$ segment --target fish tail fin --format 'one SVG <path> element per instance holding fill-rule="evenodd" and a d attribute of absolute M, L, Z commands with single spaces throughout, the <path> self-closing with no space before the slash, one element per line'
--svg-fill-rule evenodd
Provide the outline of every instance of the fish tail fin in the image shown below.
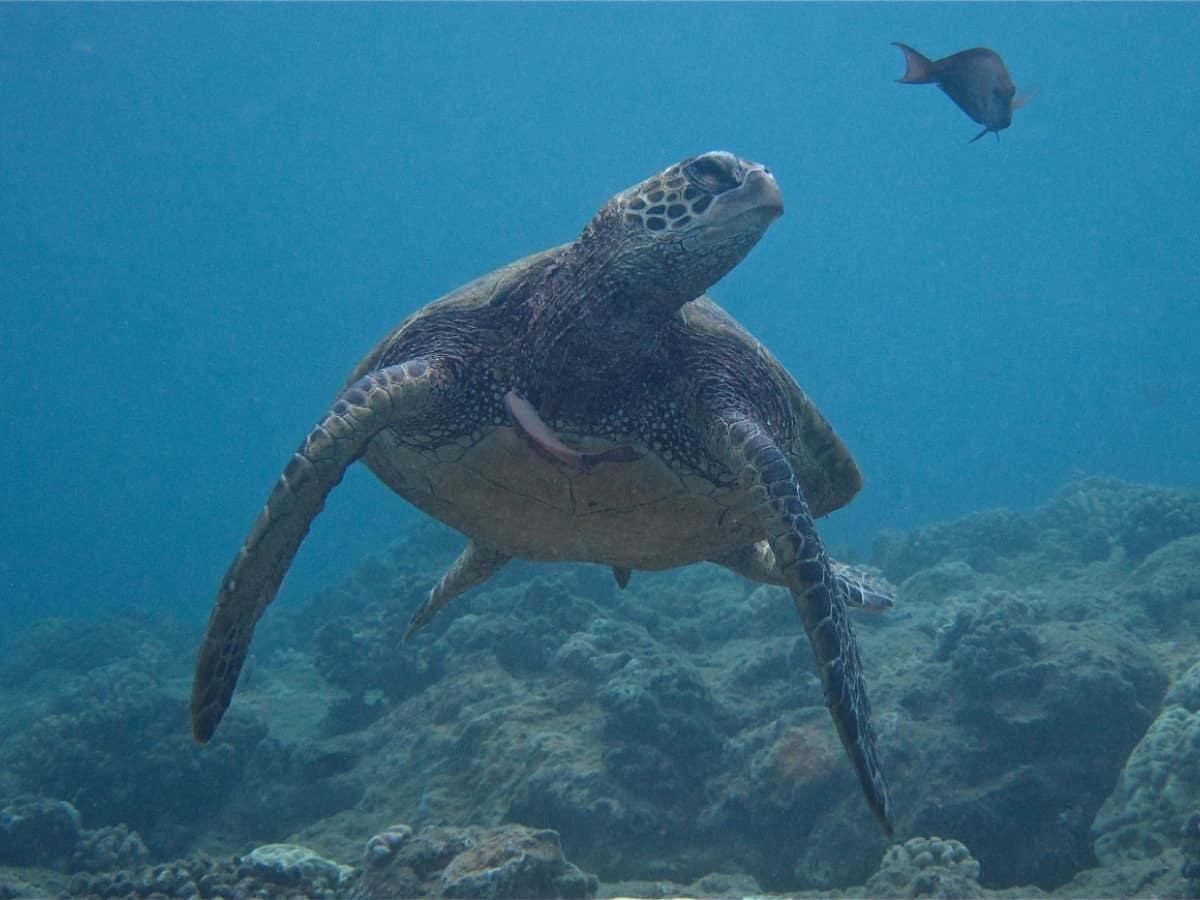
<path fill-rule="evenodd" d="M 606 449 L 602 451 L 585 453 L 580 454 L 582 465 L 586 468 L 602 462 L 632 462 L 640 459 L 641 455 L 629 445 L 618 445 Z"/>
<path fill-rule="evenodd" d="M 897 83 L 917 84 L 934 83 L 936 79 L 933 73 L 933 62 L 928 58 L 908 45 L 898 42 L 892 42 L 897 47 L 905 54 L 906 71 L 903 77 L 897 79 Z"/>

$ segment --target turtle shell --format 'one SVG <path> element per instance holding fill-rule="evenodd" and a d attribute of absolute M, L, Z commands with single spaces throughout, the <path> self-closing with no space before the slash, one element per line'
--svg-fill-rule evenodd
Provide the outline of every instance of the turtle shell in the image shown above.
<path fill-rule="evenodd" d="M 697 426 L 684 413 L 695 394 L 691 367 L 686 365 L 656 382 L 636 385 L 634 403 L 645 407 L 644 421 L 676 420 L 676 427 L 657 432 L 654 425 L 632 442 L 639 459 L 575 469 L 545 454 L 499 413 L 497 404 L 478 422 L 445 442 L 417 442 L 388 428 L 372 439 L 362 459 L 385 484 L 423 511 L 467 535 L 512 556 L 530 560 L 594 562 L 626 569 L 664 569 L 715 558 L 766 537 L 752 510 L 760 498 L 710 461 L 687 457 L 679 445 Z M 684 305 L 673 327 L 701 366 L 712 348 L 720 344 L 722 355 L 757 373 L 750 389 L 761 397 L 768 424 L 795 471 L 813 516 L 822 516 L 846 504 L 862 487 L 862 477 L 851 455 L 822 414 L 770 352 L 706 295 Z M 475 310 L 498 303 L 534 268 L 548 265 L 562 248 L 553 248 L 493 271 L 436 300 L 401 323 L 357 366 L 349 382 L 387 363 L 388 355 L 418 324 L 432 317 L 469 318 Z M 566 416 L 552 423 L 562 442 L 582 452 L 601 451 L 614 443 L 595 423 Z M 494 347 L 462 360 L 466 367 L 495 365 Z"/>

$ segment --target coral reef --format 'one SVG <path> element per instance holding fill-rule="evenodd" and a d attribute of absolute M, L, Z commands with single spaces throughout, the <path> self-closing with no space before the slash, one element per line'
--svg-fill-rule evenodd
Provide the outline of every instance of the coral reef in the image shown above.
<path fill-rule="evenodd" d="M 82 830 L 80 813 L 69 803 L 37 797 L 26 796 L 17 798 L 0 807 L 0 865 L 50 867 L 62 867 L 69 860 L 81 837 Z"/>
<path fill-rule="evenodd" d="M 1200 497 L 1190 492 L 1157 490 L 1146 494 L 1131 504 L 1117 533 L 1117 538 L 1131 560 L 1140 561 L 1153 552 L 1179 538 L 1200 533 Z"/>
<path fill-rule="evenodd" d="M 684 883 L 706 871 L 748 870 L 768 889 L 859 884 L 872 873 L 864 856 L 840 850 L 880 842 L 833 742 L 806 646 L 786 591 L 747 583 L 711 566 L 660 575 L 637 573 L 628 589 L 618 593 L 600 569 L 528 567 L 453 603 L 409 649 L 419 670 L 435 674 L 416 691 L 392 688 L 396 635 L 410 608 L 345 621 L 362 642 L 346 665 L 380 660 L 355 676 L 361 690 L 393 691 L 369 731 L 384 736 L 405 767 L 434 774 L 428 783 L 367 771 L 364 807 L 376 806 L 384 793 L 416 811 L 412 823 L 516 820 L 558 828 L 570 855 L 607 878 L 652 877 Z M 1060 499 L 1030 517 L 997 510 L 893 540 L 880 564 L 906 580 L 899 612 L 859 618 L 866 660 L 896 660 L 874 686 L 877 726 L 885 732 L 903 829 L 954 834 L 974 847 L 990 884 L 1062 884 L 1092 861 L 1090 823 L 1129 752 L 1148 726 L 1165 688 L 1165 676 L 1152 654 L 1122 632 L 1131 610 L 1111 609 L 1099 595 L 1130 567 L 1081 545 L 1121 517 L 1110 510 L 1152 493 L 1087 485 L 1081 502 Z M 1061 590 L 1062 561 L 1097 557 L 1095 575 L 1083 564 L 1069 592 Z"/>
<path fill-rule="evenodd" d="M 405 824 L 395 824 L 374 835 L 368 840 L 365 852 L 365 862 L 370 867 L 377 867 L 389 864 L 399 848 L 404 845 L 413 834 L 412 828 Z"/>
<path fill-rule="evenodd" d="M 354 870 L 321 858 L 305 848 L 291 848 L 294 865 L 290 866 L 287 851 L 271 851 L 264 857 L 254 858 L 255 851 L 247 856 L 218 859 L 202 855 L 193 856 L 157 865 L 97 874 L 78 874 L 70 882 L 67 895 L 79 897 L 121 898 L 134 897 L 190 898 L 259 897 L 270 898 L 301 897 L 323 900 L 343 896 L 348 886 L 338 879 L 344 872 L 348 883 Z"/>
<path fill-rule="evenodd" d="M 124 823 L 138 830 L 158 852 L 176 852 L 190 841 L 196 822 L 218 815 L 237 783 L 256 745 L 265 735 L 265 728 L 243 713 L 236 716 L 210 749 L 200 751 L 182 725 L 186 720 L 185 700 L 167 692 L 153 676 L 125 660 L 95 669 L 66 683 L 58 709 L 4 743 L 0 757 L 23 792 L 53 797 L 70 797 L 87 822 L 100 826 Z"/>
<path fill-rule="evenodd" d="M 88 825 L 132 828 L 158 857 L 186 851 L 201 823 L 218 824 L 228 841 L 276 839 L 307 822 L 353 805 L 362 794 L 361 784 L 342 774 L 353 766 L 353 754 L 325 749 L 301 748 L 267 737 L 266 727 L 247 710 L 238 710 L 209 747 L 197 746 L 186 730 L 186 700 L 136 659 L 107 664 L 64 682 L 50 712 L 0 744 L 0 763 L 19 792 L 51 797 L 70 797 Z"/>
<path fill-rule="evenodd" d="M 73 896 L 110 897 L 152 896 L 172 898 L 260 897 L 351 898 L 388 900 L 395 897 L 466 897 L 470 898 L 535 897 L 585 898 L 596 895 L 598 881 L 565 859 L 556 832 L 510 824 L 494 828 L 462 828 L 432 827 L 416 832 L 404 825 L 394 825 L 368 840 L 364 867 L 343 864 L 301 844 L 290 843 L 260 845 L 244 855 L 220 858 L 199 854 L 156 865 L 131 866 L 118 871 L 77 874 L 63 893 Z M 39 888 L 32 886 L 29 896 L 35 895 Z"/>
<path fill-rule="evenodd" d="M 874 550 L 875 563 L 893 580 L 902 581 L 922 570 L 931 568 L 942 562 L 962 561 L 979 571 L 992 571 L 996 557 L 1010 557 L 1034 548 L 1036 536 L 1035 528 L 1026 518 L 1012 511 L 999 509 L 982 511 L 950 524 L 934 524 L 906 533 L 886 531 L 877 539 Z"/>
<path fill-rule="evenodd" d="M 955 834 L 974 848 L 985 869 L 985 883 L 999 886 L 1024 881 L 1049 888 L 1067 881 L 1091 856 L 1090 822 L 1127 756 L 1148 725 L 1167 684 L 1163 673 L 1148 650 L 1107 624 L 1053 621 L 1045 596 L 985 590 L 976 600 L 959 605 L 949 629 L 939 628 L 930 659 L 947 663 L 925 668 L 926 681 L 911 687 L 902 704 L 939 722 L 939 740 L 954 751 L 927 763 L 911 825 L 917 831 Z M 945 784 L 957 785 L 953 793 L 944 791 Z"/>
<path fill-rule="evenodd" d="M 54 617 L 34 622 L 5 640 L 0 655 L 0 688 L 23 685 L 36 678 L 49 676 L 60 678 L 66 673 L 77 675 L 123 660 L 137 658 L 146 668 L 166 668 L 173 655 L 185 649 L 190 653 L 190 636 L 185 637 L 176 623 L 161 621 L 153 631 L 146 627 L 145 618 L 110 617 L 98 620 Z"/>
<path fill-rule="evenodd" d="M 34 867 L 76 872 L 95 872 L 126 868 L 147 861 L 150 852 L 139 835 L 123 824 L 95 829 L 83 829 L 80 812 L 69 802 L 24 795 L 6 803 L 0 809 L 0 866 Z"/>
<path fill-rule="evenodd" d="M 508 824 L 493 829 L 433 827 L 415 833 L 406 826 L 393 826 L 368 841 L 367 856 L 368 866 L 356 896 L 384 898 L 399 896 L 570 898 L 594 897 L 598 879 L 581 871 L 564 857 L 557 832 Z M 372 851 L 385 846 L 390 852 L 384 858 Z"/>
<path fill-rule="evenodd" d="M 1176 844 L 1200 793 L 1200 668 L 1200 662 L 1190 669 L 1168 694 L 1162 711 L 1133 751 L 1121 772 L 1116 788 L 1099 811 L 1093 824 L 1096 857 L 1104 865 L 1115 865 L 1122 857 L 1153 858 Z"/>
<path fill-rule="evenodd" d="M 1192 491 L 1131 484 L 1112 478 L 1091 477 L 1079 479 L 1066 485 L 1034 517 L 1035 524 L 1044 531 L 1055 532 L 1068 544 L 1074 544 L 1077 558 L 1085 561 L 1106 560 L 1114 547 L 1119 547 L 1129 562 L 1137 563 L 1155 550 L 1178 538 L 1200 532 L 1200 496 Z"/>
<path fill-rule="evenodd" d="M 1190 815 L 1185 822 L 1181 830 L 1181 847 L 1184 859 L 1181 873 L 1186 881 L 1187 891 L 1186 896 L 1190 898 L 1200 897 L 1200 809 Z"/>
<path fill-rule="evenodd" d="M 866 887 L 868 896 L 883 898 L 977 898 L 985 895 L 979 884 L 980 863 L 972 857 L 966 846 L 956 840 L 945 840 L 935 837 L 916 837 L 888 848 L 877 872 L 868 880 Z"/>
<path fill-rule="evenodd" d="M 707 687 L 691 666 L 670 657 L 634 658 L 616 672 L 598 690 L 596 700 L 603 714 L 603 731 L 609 741 L 603 760 L 609 774 L 633 794 L 668 803 L 699 791 L 704 774 L 721 747 L 720 734 L 713 720 L 713 700 Z"/>
<path fill-rule="evenodd" d="M 264 737 L 255 744 L 242 769 L 237 789 L 226 799 L 221 814 L 221 821 L 228 831 L 249 840 L 275 839 L 286 835 L 308 823 L 353 807 L 362 796 L 364 787 L 354 770 L 359 756 L 353 751 L 287 743 L 272 737 Z"/>
<path fill-rule="evenodd" d="M 587 895 L 620 890 L 646 895 L 731 895 L 813 888 L 892 896 L 976 896 L 1007 888 L 1074 896 L 1184 892 L 1185 870 L 1197 882 L 1195 748 L 1200 745 L 1200 520 L 1192 493 L 1084 478 L 1029 515 L 999 509 L 880 539 L 875 560 L 900 585 L 897 610 L 854 614 L 901 835 L 951 834 L 954 839 L 917 838 L 889 849 L 867 810 L 825 710 L 806 639 L 788 593 L 706 564 L 671 573 L 636 572 L 624 591 L 602 567 L 511 564 L 483 587 L 455 600 L 407 645 L 399 636 L 462 540 L 425 522 L 310 601 L 274 610 L 252 673 L 212 745 L 199 750 L 186 734 L 186 666 L 136 630 L 98 650 L 85 628 L 51 680 L 25 650 L 8 663 L 0 763 L 0 864 L 50 866 L 0 881 L 0 894 L 68 892 L 27 873 L 77 872 L 74 893 L 100 895 Z M 363 842 L 364 822 L 388 822 L 399 809 L 404 820 Z"/>
<path fill-rule="evenodd" d="M 314 888 L 319 892 L 335 891 L 356 874 L 354 868 L 326 859 L 308 848 L 293 844 L 269 844 L 257 847 L 242 859 L 242 863 L 252 878 L 283 887 L 303 890 L 307 892 Z"/>
<path fill-rule="evenodd" d="M 98 872 L 132 868 L 149 860 L 150 853 L 139 834 L 122 824 L 83 831 L 72 852 L 69 867 L 72 872 Z"/>
<path fill-rule="evenodd" d="M 1192 535 L 1175 540 L 1154 551 L 1134 571 L 1128 579 L 1128 585 L 1120 592 L 1121 602 L 1144 610 L 1156 629 L 1169 629 L 1181 623 L 1194 628 L 1200 626 L 1200 552 L 1200 535 Z"/>
<path fill-rule="evenodd" d="M 320 627 L 315 633 L 313 647 L 317 671 L 328 683 L 347 692 L 348 696 L 332 709 L 322 728 L 327 734 L 337 734 L 363 727 L 384 711 L 386 702 L 398 702 L 418 692 L 440 677 L 440 660 L 425 647 L 417 648 L 411 653 L 397 652 L 395 641 L 406 625 L 402 611 L 393 606 L 371 606 L 364 615 L 342 617 Z M 367 703 L 367 692 L 375 694 L 378 699 L 373 703 Z"/>

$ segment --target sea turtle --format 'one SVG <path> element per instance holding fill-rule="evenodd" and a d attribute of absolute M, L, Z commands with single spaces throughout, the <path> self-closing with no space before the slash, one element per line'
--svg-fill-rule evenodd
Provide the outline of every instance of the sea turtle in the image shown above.
<path fill-rule="evenodd" d="M 684 160 L 607 201 L 575 241 L 511 263 L 460 288 L 411 315 L 371 351 L 288 463 L 221 584 L 198 659 L 191 700 L 191 725 L 196 740 L 207 743 L 228 707 L 257 622 L 275 594 L 312 521 L 350 464 L 361 458 L 383 482 L 411 503 L 466 535 L 470 542 L 415 615 L 407 634 L 421 627 L 447 602 L 492 576 L 510 559 L 592 562 L 610 566 L 622 587 L 633 570 L 660 570 L 709 559 L 751 579 L 789 587 L 814 651 L 828 707 L 872 809 L 890 835 L 890 806 L 847 605 L 887 607 L 892 601 L 877 585 L 830 561 L 812 520 L 846 504 L 862 486 L 860 472 L 840 438 L 777 360 L 703 292 L 739 263 L 783 209 L 777 182 L 766 167 L 718 150 Z"/>

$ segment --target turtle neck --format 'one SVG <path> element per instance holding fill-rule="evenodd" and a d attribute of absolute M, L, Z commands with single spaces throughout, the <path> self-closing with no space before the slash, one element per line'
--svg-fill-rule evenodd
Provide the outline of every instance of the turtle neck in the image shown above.
<path fill-rule="evenodd" d="M 674 293 L 668 289 L 681 281 L 644 266 L 658 254 L 632 252 L 619 242 L 622 232 L 615 212 L 605 207 L 576 243 L 565 248 L 558 261 L 533 275 L 525 289 L 524 306 L 528 321 L 522 352 L 526 353 L 531 390 L 557 396 L 559 384 L 576 396 L 581 391 L 603 391 L 608 386 L 639 380 L 660 361 L 663 331 L 682 305 L 703 291 Z"/>

